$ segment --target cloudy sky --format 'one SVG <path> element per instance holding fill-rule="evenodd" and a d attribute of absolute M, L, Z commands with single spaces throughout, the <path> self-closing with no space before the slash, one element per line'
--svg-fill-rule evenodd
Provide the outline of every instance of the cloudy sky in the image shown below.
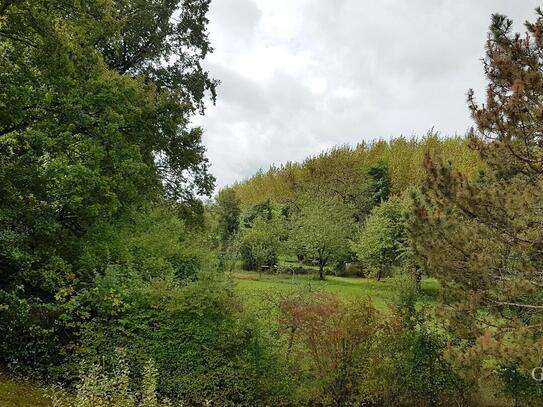
<path fill-rule="evenodd" d="M 533 9 L 543 2 L 529 0 L 213 0 L 211 9 L 209 30 L 215 51 L 204 64 L 214 77 L 222 81 L 216 106 L 209 108 L 205 117 L 198 120 L 205 130 L 204 140 L 219 187 L 247 178 L 259 169 L 290 161 L 298 161 L 338 144 L 355 145 L 364 140 L 425 133 L 432 127 L 444 135 L 463 134 L 471 124 L 465 101 L 467 89 L 472 88 L 481 96 L 484 86 L 481 60 L 491 13 L 499 12 L 512 17 L 518 30 L 522 29 L 522 22 L 534 16 Z"/>

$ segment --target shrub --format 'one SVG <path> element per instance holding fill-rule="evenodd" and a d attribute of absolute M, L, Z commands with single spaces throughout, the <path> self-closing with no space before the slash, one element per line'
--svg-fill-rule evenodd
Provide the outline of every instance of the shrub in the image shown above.
<path fill-rule="evenodd" d="M 366 399 L 361 387 L 368 370 L 367 366 L 374 340 L 379 330 L 379 315 L 369 300 L 357 299 L 342 304 L 336 297 L 321 294 L 303 295 L 296 294 L 280 303 L 280 329 L 287 338 L 287 354 L 294 369 L 298 371 L 300 383 L 308 374 L 311 378 L 306 402 L 312 405 L 358 405 Z M 303 370 L 306 365 L 308 371 Z"/>
<path fill-rule="evenodd" d="M 83 328 L 83 340 L 77 356 L 84 360 L 96 360 L 99 356 L 108 360 L 114 358 L 111 350 L 120 347 L 126 349 L 128 363 L 134 372 L 138 372 L 149 358 L 155 361 L 158 372 L 157 394 L 190 405 L 202 405 L 207 399 L 218 405 L 260 405 L 277 402 L 283 397 L 285 391 L 278 377 L 282 377 L 272 347 L 260 333 L 257 325 L 243 315 L 243 310 L 230 283 L 217 275 L 204 275 L 201 280 L 180 284 L 175 281 L 157 280 L 150 283 L 125 285 L 104 281 L 98 283 L 97 289 L 82 295 L 78 300 L 77 308 L 87 307 L 94 316 Z M 132 384 L 142 379 L 135 376 L 130 378 Z"/>
<path fill-rule="evenodd" d="M 210 247 L 204 234 L 195 230 L 188 230 L 181 219 L 175 214 L 175 208 L 165 204 L 146 211 L 132 213 L 130 218 L 116 224 L 101 225 L 82 250 L 83 254 L 77 267 L 92 280 L 97 272 L 103 272 L 107 266 L 113 264 L 136 270 L 146 278 L 160 277 L 169 274 L 182 278 L 196 278 L 199 270 L 213 267 L 217 261 L 211 254 Z"/>
<path fill-rule="evenodd" d="M 51 368 L 58 364 L 61 358 L 58 335 L 54 322 L 58 313 L 57 307 L 43 304 L 20 298 L 14 293 L 8 293 L 0 290 L 0 338 L 0 364 L 11 371 L 33 375 L 45 375 L 50 372 Z"/>
<path fill-rule="evenodd" d="M 131 372 L 127 362 L 125 353 L 123 349 L 116 349 L 113 359 L 109 365 L 98 362 L 82 361 L 74 396 L 62 390 L 56 390 L 51 393 L 51 398 L 54 407 L 156 407 L 169 405 L 167 399 L 160 404 L 156 393 L 157 379 L 157 370 L 152 359 L 148 360 L 143 367 L 142 378 L 139 387 L 131 386 L 130 379 Z"/>
<path fill-rule="evenodd" d="M 468 387 L 445 356 L 447 349 L 447 338 L 425 306 L 417 305 L 418 295 L 412 283 L 404 287 L 399 304 L 395 307 L 383 326 L 385 327 L 379 339 L 372 364 L 374 381 L 371 385 L 374 396 L 386 405 L 409 405 L 426 406 L 449 405 L 454 401 L 461 404 L 469 397 Z"/>

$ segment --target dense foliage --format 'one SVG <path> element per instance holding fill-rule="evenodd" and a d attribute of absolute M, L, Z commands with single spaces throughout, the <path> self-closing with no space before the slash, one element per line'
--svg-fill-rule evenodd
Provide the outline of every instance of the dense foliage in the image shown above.
<path fill-rule="evenodd" d="M 376 276 L 378 280 L 387 275 L 390 275 L 392 267 L 397 266 L 401 266 L 405 259 L 404 254 L 408 250 L 407 239 L 408 240 L 406 218 L 408 209 L 408 205 L 406 197 L 401 198 L 395 197 L 374 208 L 362 227 L 354 245 L 354 249 L 359 260 L 366 265 L 369 273 Z"/>
<path fill-rule="evenodd" d="M 211 192 L 213 184 L 200 140 L 200 129 L 187 127 L 192 112 L 203 108 L 204 91 L 209 90 L 214 95 L 215 84 L 199 66 L 209 49 L 205 27 L 206 2 L 179 2 L 159 1 L 151 7 L 143 1 L 104 1 L 87 3 L 37 0 L 33 1 L 4 1 L 1 8 L 0 61 L 0 119 L 0 186 L 0 287 L 10 290 L 21 285 L 27 293 L 47 300 L 68 286 L 92 282 L 92 274 L 84 274 L 77 265 L 85 245 L 106 226 L 165 195 L 189 201 L 197 194 Z M 179 23 L 173 24 L 170 17 L 180 10 Z M 160 63 L 165 59 L 179 60 L 167 66 Z"/>
<path fill-rule="evenodd" d="M 248 180 L 234 185 L 242 206 L 246 210 L 259 203 L 269 199 L 278 203 L 285 204 L 293 200 L 299 192 L 309 189 L 337 196 L 353 207 L 365 214 L 371 210 L 371 202 L 379 201 L 380 195 L 371 193 L 377 186 L 385 186 L 383 197 L 388 197 L 387 188 L 393 195 L 398 195 L 412 187 L 420 186 L 425 178 L 423 163 L 426 152 L 430 151 L 433 156 L 442 157 L 445 162 L 451 161 L 469 177 L 476 176 L 484 164 L 476 153 L 470 149 L 465 138 L 443 138 L 430 132 L 426 137 L 407 139 L 401 137 L 386 141 L 378 141 L 370 143 L 362 143 L 355 148 L 345 147 L 337 147 L 300 163 L 288 163 L 278 168 L 273 166 L 266 172 L 261 171 Z M 391 184 L 374 180 L 385 173 Z"/>
<path fill-rule="evenodd" d="M 147 360 L 152 360 L 160 374 L 157 384 L 158 391 L 164 397 L 191 405 L 202 405 L 207 399 L 222 405 L 253 405 L 266 402 L 274 397 L 281 384 L 276 378 L 277 363 L 273 357 L 274 350 L 259 333 L 257 326 L 243 314 L 243 309 L 229 281 L 214 275 L 202 274 L 197 282 L 184 284 L 173 280 L 154 280 L 147 284 L 140 282 L 134 275 L 126 275 L 125 269 L 112 269 L 98 283 L 96 289 L 82 293 L 72 300 L 71 308 L 79 315 L 84 312 L 94 317 L 83 325 L 82 339 L 83 344 L 77 356 L 86 361 L 115 360 L 115 349 L 125 349 L 128 364 L 141 371 Z M 135 376 L 130 379 L 137 382 L 142 378 Z"/>

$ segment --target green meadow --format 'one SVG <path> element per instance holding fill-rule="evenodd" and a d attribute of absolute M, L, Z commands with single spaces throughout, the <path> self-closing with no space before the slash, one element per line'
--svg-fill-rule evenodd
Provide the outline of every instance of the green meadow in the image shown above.
<path fill-rule="evenodd" d="M 381 310 L 385 310 L 391 305 L 397 302 L 399 293 L 404 279 L 397 277 L 391 277 L 378 281 L 374 279 L 355 277 L 347 277 L 327 276 L 323 282 L 312 275 L 300 275 L 272 274 L 243 271 L 237 271 L 230 274 L 242 296 L 249 301 L 258 301 L 267 298 L 271 295 L 292 293 L 298 291 L 320 292 L 335 295 L 341 299 L 350 299 L 354 297 L 365 297 L 371 299 L 374 305 Z M 422 301 L 430 303 L 436 301 L 439 290 L 439 284 L 437 280 L 432 278 L 427 278 L 422 280 Z"/>

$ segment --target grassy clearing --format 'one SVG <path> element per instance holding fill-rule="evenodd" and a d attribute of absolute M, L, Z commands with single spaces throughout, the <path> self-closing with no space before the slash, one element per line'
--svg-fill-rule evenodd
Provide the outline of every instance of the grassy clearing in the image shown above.
<path fill-rule="evenodd" d="M 378 309 L 385 309 L 391 304 L 397 301 L 400 287 L 401 279 L 393 277 L 377 281 L 373 279 L 328 276 L 325 281 L 318 280 L 312 275 L 297 275 L 291 276 L 282 274 L 259 274 L 255 272 L 240 271 L 231 273 L 231 277 L 235 280 L 240 293 L 250 302 L 258 301 L 275 293 L 287 293 L 299 290 L 307 290 L 330 293 L 344 299 L 348 299 L 356 296 L 369 297 Z M 423 302 L 434 302 L 439 290 L 439 283 L 434 279 L 429 278 L 422 281 Z"/>
<path fill-rule="evenodd" d="M 49 407 L 53 405 L 47 397 L 46 393 L 34 384 L 24 380 L 9 378 L 3 375 L 0 375 L 0 407 Z"/>

